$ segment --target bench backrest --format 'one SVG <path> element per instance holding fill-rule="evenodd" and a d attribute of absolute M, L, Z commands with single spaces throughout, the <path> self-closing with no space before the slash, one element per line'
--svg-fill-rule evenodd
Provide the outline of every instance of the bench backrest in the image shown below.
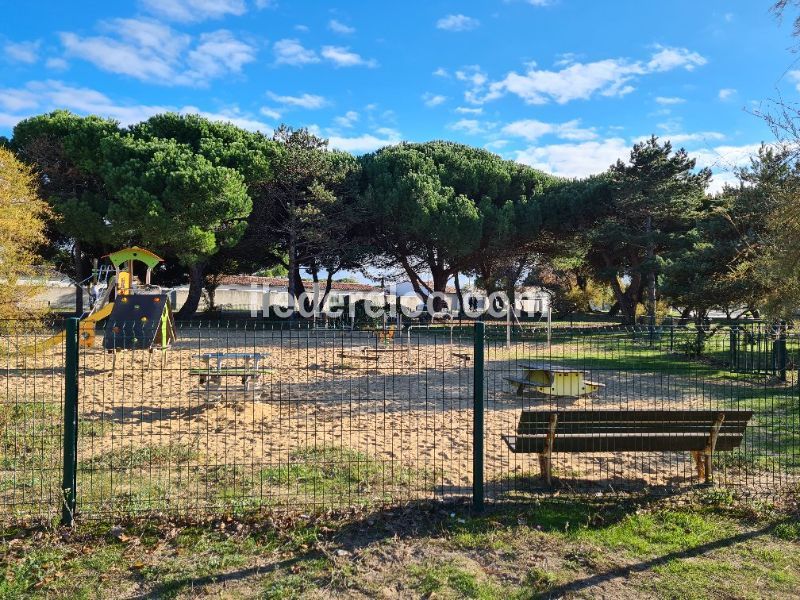
<path fill-rule="evenodd" d="M 748 410 L 582 410 L 561 411 L 557 410 L 537 411 L 524 410 L 521 414 L 517 430 L 518 435 L 533 435 L 548 434 L 551 415 L 557 415 L 557 434 L 564 434 L 659 434 L 708 434 L 712 426 L 720 415 L 725 415 L 719 431 L 720 435 L 742 435 L 754 411 Z"/>

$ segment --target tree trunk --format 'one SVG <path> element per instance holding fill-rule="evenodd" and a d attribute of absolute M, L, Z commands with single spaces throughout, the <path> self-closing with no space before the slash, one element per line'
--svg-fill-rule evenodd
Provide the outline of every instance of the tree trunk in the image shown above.
<path fill-rule="evenodd" d="M 294 274 L 292 278 L 294 282 L 294 288 L 297 299 L 306 291 L 300 272 L 300 265 L 299 260 L 295 262 Z M 309 300 L 306 296 L 303 306 L 306 311 L 310 310 Z M 295 305 L 299 307 L 299 303 Z"/>
<path fill-rule="evenodd" d="M 82 255 L 82 251 L 80 242 L 76 240 L 73 244 L 71 252 L 74 264 L 75 274 L 75 281 L 78 282 L 82 281 L 84 278 L 84 273 Z"/>
<path fill-rule="evenodd" d="M 440 267 L 430 269 L 433 281 L 433 291 L 445 294 L 447 282 L 449 278 L 449 273 L 444 269 Z M 437 296 L 438 297 L 434 297 L 433 308 L 434 312 L 438 312 L 447 307 L 446 301 Z"/>
<path fill-rule="evenodd" d="M 296 300 L 297 296 L 296 283 L 294 275 L 295 274 L 297 258 L 296 253 L 296 237 L 294 231 L 292 230 L 289 236 L 288 261 L 287 286 L 289 307 L 292 308 L 291 320 L 295 320 L 296 316 L 296 308 L 297 304 Z"/>
<path fill-rule="evenodd" d="M 460 316 L 464 315 L 464 303 L 463 296 L 459 280 L 459 273 L 455 271 L 454 276 L 454 284 L 458 301 L 459 307 L 458 315 Z"/>
<path fill-rule="evenodd" d="M 188 318 L 195 314 L 198 308 L 204 287 L 204 274 L 205 264 L 201 263 L 197 263 L 189 267 L 189 288 L 186 300 L 176 316 L 179 318 Z"/>
<path fill-rule="evenodd" d="M 656 313 L 656 275 L 654 263 L 655 258 L 654 256 L 655 252 L 652 240 L 652 216 L 648 214 L 646 224 L 646 230 L 648 235 L 647 252 L 647 256 L 649 267 L 647 276 L 648 286 L 647 311 L 648 309 L 649 324 L 651 327 L 655 325 Z"/>
<path fill-rule="evenodd" d="M 636 295 L 640 286 L 640 279 L 636 277 L 632 278 L 631 282 L 627 289 L 623 291 L 618 278 L 614 276 L 610 281 L 611 286 L 616 298 L 624 324 L 631 325 L 635 323 L 636 301 Z"/>

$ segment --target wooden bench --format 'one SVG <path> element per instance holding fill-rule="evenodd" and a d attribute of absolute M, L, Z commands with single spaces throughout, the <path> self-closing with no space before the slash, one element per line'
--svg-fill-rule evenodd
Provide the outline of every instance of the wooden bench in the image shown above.
<path fill-rule="evenodd" d="M 249 389 L 251 384 L 258 383 L 262 375 L 271 373 L 272 369 L 267 369 L 259 367 L 260 361 L 268 354 L 258 353 L 227 353 L 218 352 L 199 355 L 200 360 L 205 364 L 202 368 L 189 368 L 189 374 L 193 376 L 199 376 L 199 383 L 203 385 L 213 383 L 220 384 L 223 377 L 235 377 L 240 378 L 245 390 Z M 223 367 L 223 362 L 227 360 L 240 360 L 244 361 L 244 366 Z"/>
<path fill-rule="evenodd" d="M 753 412 L 748 410 L 597 410 L 546 411 L 522 411 L 515 435 L 502 435 L 503 439 L 513 453 L 538 453 L 542 478 L 551 483 L 552 467 L 551 456 L 553 452 L 570 453 L 596 452 L 690 452 L 694 458 L 699 478 L 709 482 L 712 477 L 712 454 L 716 451 L 729 451 L 740 446 L 745 430 Z"/>

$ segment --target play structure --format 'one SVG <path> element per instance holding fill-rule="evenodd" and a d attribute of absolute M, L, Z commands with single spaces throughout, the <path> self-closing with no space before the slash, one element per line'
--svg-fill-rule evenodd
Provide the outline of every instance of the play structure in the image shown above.
<path fill-rule="evenodd" d="M 604 384 L 584 379 L 584 371 L 579 369 L 555 368 L 551 366 L 533 365 L 520 365 L 524 373 L 523 377 L 506 377 L 505 379 L 515 387 L 515 394 L 521 396 L 528 392 L 544 396 L 571 397 L 579 397 L 593 393 L 603 388 Z"/>
<path fill-rule="evenodd" d="M 92 284 L 106 283 L 104 291 L 94 302 L 90 311 L 81 319 L 79 327 L 79 346 L 85 348 L 94 347 L 97 327 L 100 322 L 106 321 L 103 339 L 103 348 L 110 351 L 126 349 L 166 349 L 175 338 L 174 320 L 168 296 L 157 286 L 151 284 L 152 269 L 164 260 L 146 249 L 134 246 L 111 253 L 106 256 L 113 267 L 113 276 L 110 267 L 94 268 Z M 141 261 L 146 267 L 144 284 L 138 283 L 134 273 L 134 264 Z M 44 346 L 51 347 L 61 343 L 65 336 L 63 332 L 45 341 Z"/>
<path fill-rule="evenodd" d="M 159 287 L 151 284 L 152 269 L 164 260 L 151 252 L 137 247 L 131 247 L 111 253 L 107 256 L 115 269 L 115 298 L 108 316 L 103 339 L 103 348 L 107 350 L 134 349 L 166 349 L 175 338 L 174 320 L 168 297 Z M 146 268 L 144 285 L 138 285 L 134 276 L 134 265 L 136 261 L 144 263 Z M 104 296 L 108 296 L 111 286 L 109 285 Z"/>

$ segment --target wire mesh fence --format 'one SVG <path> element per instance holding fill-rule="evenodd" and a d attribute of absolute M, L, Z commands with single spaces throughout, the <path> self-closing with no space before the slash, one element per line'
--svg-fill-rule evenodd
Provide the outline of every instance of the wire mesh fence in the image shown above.
<path fill-rule="evenodd" d="M 669 493 L 695 488 L 713 469 L 713 482 L 749 493 L 771 495 L 796 484 L 800 463 L 800 397 L 797 374 L 800 344 L 797 332 L 783 330 L 771 340 L 785 353 L 777 371 L 744 370 L 735 362 L 730 329 L 588 327 L 566 328 L 487 326 L 483 369 L 475 374 L 473 326 L 459 324 L 361 330 L 254 321 L 178 323 L 175 338 L 166 350 L 140 343 L 141 332 L 128 323 L 107 324 L 92 341 L 86 336 L 79 351 L 76 498 L 78 519 L 159 512 L 173 514 L 233 513 L 260 510 L 311 510 L 365 504 L 386 504 L 426 498 L 469 498 L 473 490 L 474 380 L 484 388 L 484 480 L 489 501 L 554 494 Z M 4 329 L 0 381 L 0 521 L 55 518 L 62 505 L 65 334 L 16 327 Z M 708 439 L 723 411 L 728 422 L 720 424 L 706 470 L 696 454 L 680 445 L 690 439 Z"/>
<path fill-rule="evenodd" d="M 549 344 L 542 333 L 508 343 L 503 339 L 487 339 L 487 492 L 498 499 L 519 494 L 578 493 L 674 493 L 706 482 L 706 472 L 713 470 L 713 481 L 749 494 L 777 493 L 797 484 L 800 464 L 800 400 L 797 375 L 800 340 L 796 331 L 783 332 L 769 341 L 771 355 L 784 352 L 778 369 L 746 369 L 730 361 L 736 354 L 729 328 L 701 330 L 691 327 L 647 328 L 555 329 Z M 561 425 L 555 425 L 551 483 L 540 477 L 543 444 L 516 452 L 502 439 L 537 431 L 540 441 L 547 437 L 546 427 L 533 424 L 538 413 L 555 414 Z M 707 470 L 689 448 L 700 440 L 709 445 L 716 418 L 723 414 L 728 423 L 718 425 L 718 438 Z M 524 411 L 529 423 L 520 423 Z"/>

